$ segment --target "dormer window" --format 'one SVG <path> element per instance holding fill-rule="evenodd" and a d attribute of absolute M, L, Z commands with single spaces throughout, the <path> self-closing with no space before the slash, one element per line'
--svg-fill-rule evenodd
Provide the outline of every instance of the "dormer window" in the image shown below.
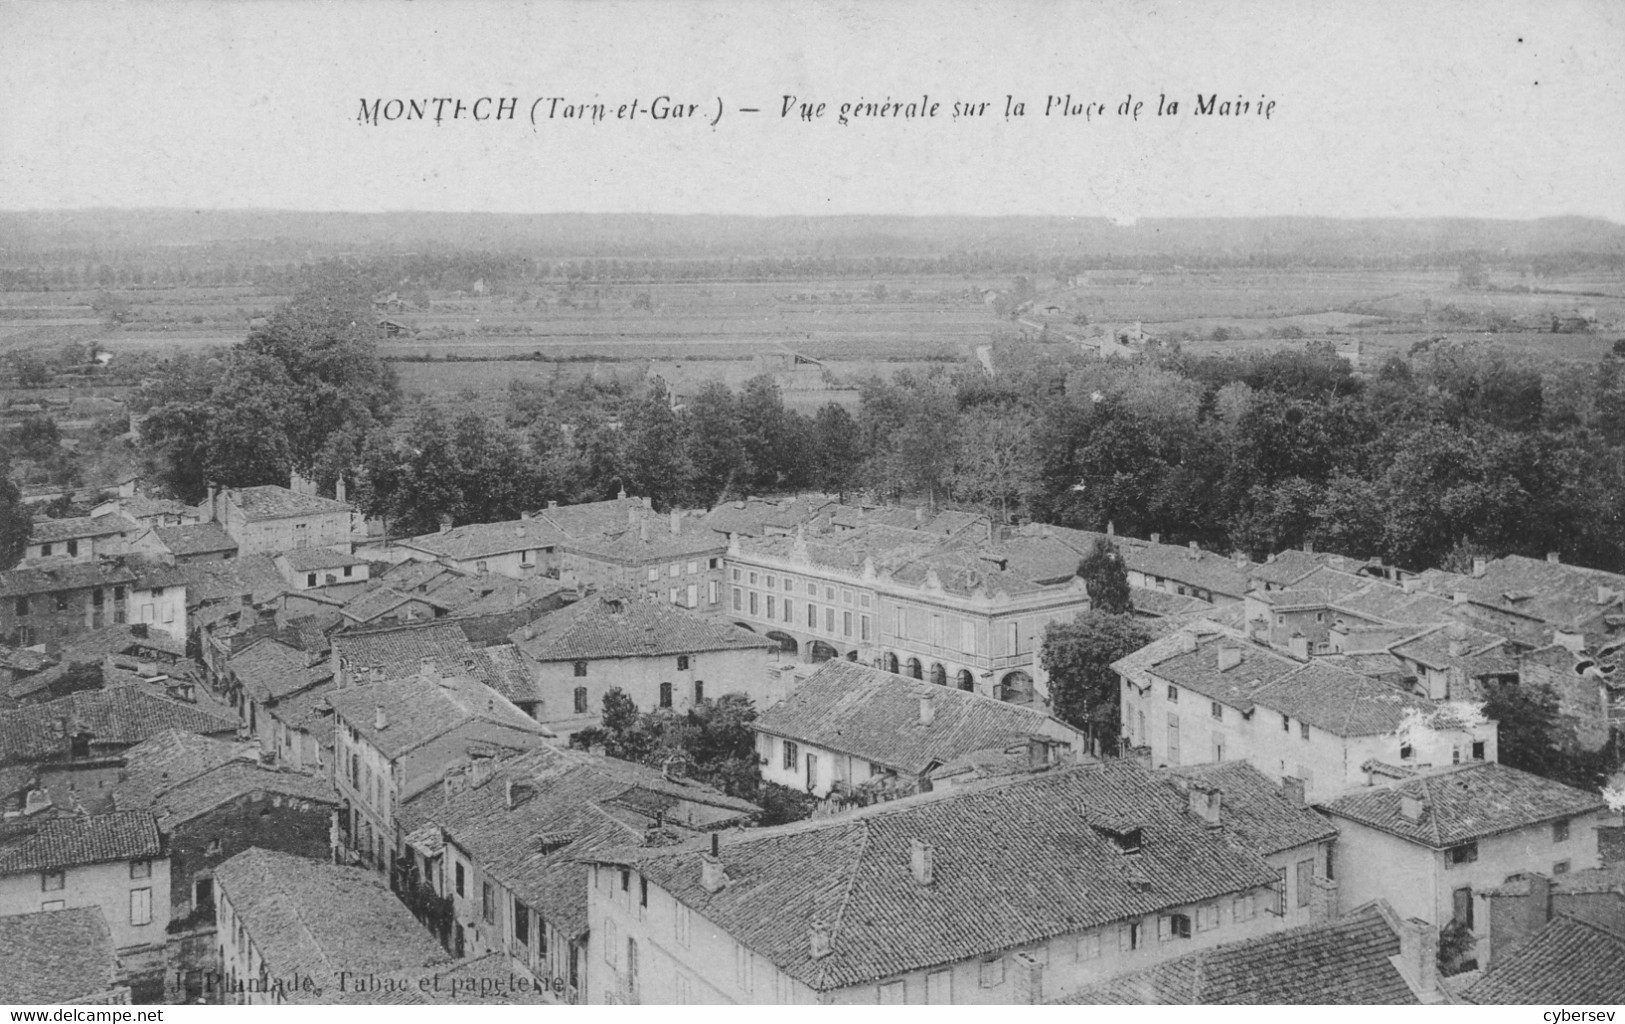
<path fill-rule="evenodd" d="M 1179 698 L 1179 693 L 1177 687 L 1173 685 L 1168 685 L 1166 694 L 1168 702 L 1173 703 L 1177 703 Z"/>

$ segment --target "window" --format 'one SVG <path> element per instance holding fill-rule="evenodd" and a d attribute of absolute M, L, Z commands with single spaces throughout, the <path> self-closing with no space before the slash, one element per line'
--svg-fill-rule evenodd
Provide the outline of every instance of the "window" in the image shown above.
<path fill-rule="evenodd" d="M 1277 878 L 1270 894 L 1270 903 L 1267 908 L 1268 912 L 1278 916 L 1284 916 L 1287 905 L 1288 870 L 1285 866 L 1277 868 Z"/>
<path fill-rule="evenodd" d="M 835 589 L 827 585 L 824 589 L 824 599 L 832 603 L 835 599 Z"/>
<path fill-rule="evenodd" d="M 482 919 L 487 923 L 495 923 L 495 905 L 494 890 L 489 881 L 482 881 Z"/>
<path fill-rule="evenodd" d="M 52 553 L 52 544 L 48 543 L 41 544 L 41 556 L 50 556 Z"/>
<path fill-rule="evenodd" d="M 766 618 L 774 621 L 777 617 L 776 596 L 768 594 L 765 600 Z"/>
<path fill-rule="evenodd" d="M 1553 823 L 1552 830 L 1554 843 L 1560 843 L 1568 840 L 1570 833 L 1570 823 L 1568 819 L 1561 819 Z"/>
<path fill-rule="evenodd" d="M 577 661 L 573 663 L 573 675 L 578 678 L 587 676 L 588 672 L 588 663 L 585 661 Z"/>
<path fill-rule="evenodd" d="M 883 983 L 878 986 L 878 997 L 877 1002 L 882 1005 L 902 1005 L 905 1001 L 905 983 L 901 980 Z"/>
<path fill-rule="evenodd" d="M 77 540 L 70 540 L 66 542 L 67 555 L 76 556 L 78 552 L 78 544 Z"/>
<path fill-rule="evenodd" d="M 769 590 L 777 589 L 777 576 L 770 574 L 765 576 L 765 585 Z"/>
<path fill-rule="evenodd" d="M 758 575 L 755 571 L 748 574 L 748 583 L 752 586 L 758 585 Z"/>
<path fill-rule="evenodd" d="M 649 888 L 647 878 L 640 876 L 639 883 L 639 904 L 640 908 L 647 908 L 649 900 Z"/>
<path fill-rule="evenodd" d="M 797 743 L 789 740 L 783 740 L 783 748 L 782 767 L 787 770 L 794 770 L 797 766 L 799 760 Z"/>
<path fill-rule="evenodd" d="M 748 594 L 748 606 L 749 614 L 754 617 L 759 615 L 759 607 L 758 594 L 753 591 Z"/>
<path fill-rule="evenodd" d="M 1290 718 L 1287 714 L 1282 714 L 1281 719 L 1281 724 L 1283 731 L 1290 731 Z"/>
<path fill-rule="evenodd" d="M 585 713 L 588 709 L 587 687 L 576 687 L 574 691 L 574 711 L 577 713 Z"/>
<path fill-rule="evenodd" d="M 865 614 L 859 616 L 860 634 L 861 641 L 867 641 L 871 640 L 871 619 L 869 615 Z"/>
<path fill-rule="evenodd" d="M 703 680 L 696 680 L 694 683 L 694 703 L 698 704 L 704 700 L 704 685 Z"/>
<path fill-rule="evenodd" d="M 616 966 L 616 953 L 619 947 L 616 925 L 613 920 L 605 920 L 604 925 L 604 958 L 606 963 L 612 967 Z"/>
<path fill-rule="evenodd" d="M 676 605 L 681 603 L 682 588 L 674 587 L 669 590 L 669 603 Z"/>
<path fill-rule="evenodd" d="M 1399 756 L 1401 760 L 1409 760 L 1413 758 L 1414 754 L 1413 748 L 1409 743 L 1400 745 Z"/>
<path fill-rule="evenodd" d="M 659 572 L 658 567 L 651 567 L 646 572 L 646 578 L 648 582 L 654 582 L 658 580 L 659 576 Z"/>
<path fill-rule="evenodd" d="M 1469 929 L 1474 928 L 1474 909 L 1473 890 L 1469 885 L 1454 890 L 1452 895 L 1453 913 L 1452 920 L 1459 922 Z"/>
<path fill-rule="evenodd" d="M 1446 852 L 1447 867 L 1457 865 L 1476 862 L 1478 858 L 1478 848 L 1476 842 L 1472 842 L 1449 848 Z"/>
<path fill-rule="evenodd" d="M 20 597 L 16 599 L 15 608 L 15 614 L 18 616 L 26 616 L 30 615 L 29 604 L 27 597 Z"/>
<path fill-rule="evenodd" d="M 353 571 L 353 566 L 345 565 L 342 570 L 342 575 L 346 578 L 351 578 Z"/>
<path fill-rule="evenodd" d="M 1177 687 L 1170 685 L 1167 688 L 1167 700 L 1171 703 L 1177 703 L 1179 695 Z"/>
<path fill-rule="evenodd" d="M 130 878 L 134 880 L 151 878 L 151 860 L 131 860 L 130 867 Z"/>
<path fill-rule="evenodd" d="M 1485 741 L 1480 740 L 1472 742 L 1471 752 L 1473 761 L 1481 761 L 1485 760 L 1486 748 Z"/>
<path fill-rule="evenodd" d="M 817 607 L 809 603 L 807 606 L 807 627 L 810 629 L 816 629 L 818 624 Z"/>
<path fill-rule="evenodd" d="M 979 983 L 982 988 L 998 987 L 1005 982 L 1005 961 L 1002 956 L 981 961 L 979 967 Z"/>
<path fill-rule="evenodd" d="M 1076 958 L 1079 962 L 1099 958 L 1102 952 L 1101 932 L 1097 930 L 1080 935 L 1077 940 Z"/>
<path fill-rule="evenodd" d="M 687 671 L 690 667 L 690 655 L 679 655 L 677 658 L 677 670 L 682 671 Z"/>
<path fill-rule="evenodd" d="M 662 682 L 659 687 L 659 707 L 664 708 L 671 708 L 673 705 L 673 688 L 671 682 Z"/>
<path fill-rule="evenodd" d="M 715 557 L 708 559 L 708 569 L 714 570 L 720 568 L 720 559 Z"/>
<path fill-rule="evenodd" d="M 787 597 L 782 600 L 781 617 L 785 623 L 793 623 L 794 619 L 792 601 Z"/>
<path fill-rule="evenodd" d="M 847 637 L 851 637 L 853 632 L 853 613 L 849 611 L 842 612 L 843 620 L 843 625 L 842 634 Z"/>
<path fill-rule="evenodd" d="M 61 870 L 42 872 L 42 891 L 59 891 L 65 889 L 65 871 Z"/>
<path fill-rule="evenodd" d="M 806 583 L 805 589 L 808 596 L 816 597 L 818 592 L 818 588 L 816 584 L 810 581 Z"/>
<path fill-rule="evenodd" d="M 732 607 L 735 612 L 742 611 L 742 590 L 735 586 L 732 590 Z"/>
<path fill-rule="evenodd" d="M 674 925 L 675 937 L 678 944 L 685 947 L 689 946 L 691 939 L 691 912 L 685 904 L 679 903 L 676 906 L 676 912 L 674 918 Z"/>
<path fill-rule="evenodd" d="M 709 604 L 716 604 L 718 601 L 719 586 L 717 580 L 710 580 L 707 584 L 707 599 Z"/>
<path fill-rule="evenodd" d="M 1120 935 L 1120 948 L 1124 951 L 1131 951 L 1140 949 L 1143 943 L 1142 924 L 1138 921 L 1132 921 L 1121 926 Z"/>
<path fill-rule="evenodd" d="M 1223 720 L 1223 706 L 1218 702 L 1211 702 L 1210 711 L 1212 718 L 1216 720 Z"/>
<path fill-rule="evenodd" d="M 138 927 L 150 924 L 152 919 L 151 904 L 152 889 L 148 888 L 141 888 L 130 891 L 130 925 Z"/>
<path fill-rule="evenodd" d="M 1552 872 L 1553 875 L 1560 875 L 1568 873 L 1570 869 L 1570 862 L 1568 860 L 1557 862 L 1553 865 Z"/>
<path fill-rule="evenodd" d="M 307 573 L 307 587 L 315 587 L 317 584 L 318 575 L 315 573 Z"/>
<path fill-rule="evenodd" d="M 1196 928 L 1199 932 L 1217 929 L 1221 922 L 1220 906 L 1215 903 L 1204 905 L 1196 909 Z"/>
<path fill-rule="evenodd" d="M 1167 941 L 1174 939 L 1191 937 L 1191 920 L 1188 915 L 1180 913 L 1159 916 L 1159 941 Z"/>
<path fill-rule="evenodd" d="M 1235 898 L 1232 903 L 1232 911 L 1233 921 L 1238 923 L 1250 921 L 1256 918 L 1257 908 L 1256 894 L 1250 893 Z"/>
<path fill-rule="evenodd" d="M 1310 728 L 1309 723 L 1300 721 L 1300 738 L 1306 740 L 1310 739 Z"/>
<path fill-rule="evenodd" d="M 680 563 L 670 563 L 668 571 L 668 575 L 671 577 L 677 577 L 681 575 L 681 567 Z"/>
<path fill-rule="evenodd" d="M 455 864 L 455 891 L 457 896 L 465 896 L 465 870 L 464 866 L 460 861 Z"/>
<path fill-rule="evenodd" d="M 1313 893 L 1314 862 L 1312 858 L 1298 861 L 1296 867 L 1296 879 L 1297 889 L 1296 906 L 1301 907 L 1309 906 Z"/>
<path fill-rule="evenodd" d="M 54 602 L 55 610 L 60 611 L 67 611 L 69 607 L 69 602 L 67 594 L 63 593 L 54 595 Z M 101 592 L 97 590 L 96 594 L 99 598 Z M 101 602 L 95 602 L 99 606 Z"/>
<path fill-rule="evenodd" d="M 529 915 L 528 908 L 516 900 L 513 906 L 513 931 L 515 940 L 520 946 L 529 946 Z"/>

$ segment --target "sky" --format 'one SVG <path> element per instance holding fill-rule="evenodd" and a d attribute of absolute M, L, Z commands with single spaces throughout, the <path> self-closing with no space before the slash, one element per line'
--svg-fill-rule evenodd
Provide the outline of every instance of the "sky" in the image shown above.
<path fill-rule="evenodd" d="M 1625 3 L 1589 2 L 1113 2 L 574 2 L 199 2 L 0 0 L 0 209 L 126 207 L 779 214 L 1031 214 L 1117 217 L 1296 215 L 1363 217 L 1588 215 L 1625 222 Z M 441 98 L 466 103 L 460 119 L 361 122 L 362 102 Z M 934 117 L 838 119 L 840 104 L 887 100 L 940 104 Z M 1198 95 L 1274 105 L 1265 116 L 1197 112 Z M 512 97 L 515 118 L 474 120 L 474 100 Z M 601 122 L 545 116 L 565 103 L 605 104 Z M 649 105 L 663 95 L 695 116 L 654 120 Z M 953 103 L 987 104 L 981 116 L 952 117 Z M 809 122 L 795 116 L 801 102 L 826 108 Z M 1081 113 L 1063 117 L 1055 108 L 1069 94 Z M 1006 117 L 1006 102 L 1023 102 L 1026 115 Z"/>

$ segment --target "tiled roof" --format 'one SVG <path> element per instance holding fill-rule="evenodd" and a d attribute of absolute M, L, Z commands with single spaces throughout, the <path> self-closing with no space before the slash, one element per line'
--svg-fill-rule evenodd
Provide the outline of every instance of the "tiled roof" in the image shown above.
<path fill-rule="evenodd" d="M 1032 709 L 837 659 L 825 662 L 783 700 L 762 712 L 754 724 L 758 730 L 864 759 L 912 776 L 925 773 L 934 764 L 942 764 L 976 751 L 1001 750 L 1024 743 L 1031 735 L 1071 736 L 1075 749 L 1083 747 L 1086 740 L 1059 720 Z M 932 722 L 921 723 L 921 699 L 931 699 Z"/>
<path fill-rule="evenodd" d="M 1249 713 L 1254 708 L 1253 693 L 1278 679 L 1303 667 L 1301 663 L 1228 631 L 1209 630 L 1199 625 L 1162 639 L 1114 663 L 1114 670 L 1130 678 L 1141 678 L 1149 671 L 1160 679 Z M 1222 648 L 1240 651 L 1240 660 L 1231 668 L 1220 670 L 1219 653 Z M 1196 650 L 1185 649 L 1194 640 Z"/>
<path fill-rule="evenodd" d="M 222 496 L 236 505 L 249 521 L 301 515 L 309 515 L 352 511 L 353 506 L 347 502 L 301 494 L 281 486 L 266 485 L 229 490 Z"/>
<path fill-rule="evenodd" d="M 503 696 L 517 704 L 538 701 L 542 699 L 535 681 L 526 667 L 518 650 L 511 642 L 477 649 L 474 654 L 477 664 L 476 675 Z"/>
<path fill-rule="evenodd" d="M 124 515 L 115 512 L 97 517 L 90 516 L 62 519 L 40 519 L 33 522 L 30 544 L 49 543 L 124 533 L 132 533 L 139 529 L 139 524 Z"/>
<path fill-rule="evenodd" d="M 272 557 L 264 553 L 256 553 L 225 560 L 194 562 L 178 565 L 169 570 L 169 578 L 186 586 L 189 607 L 202 602 L 246 598 L 257 601 L 271 598 L 281 594 L 287 586 Z"/>
<path fill-rule="evenodd" d="M 1221 791 L 1221 819 L 1249 847 L 1265 855 L 1335 838 L 1336 828 L 1313 808 L 1290 799 L 1281 788 L 1245 761 L 1226 761 L 1210 764 L 1158 770 L 1181 792 L 1188 792 L 1191 782 L 1215 788 Z"/>
<path fill-rule="evenodd" d="M 262 703 L 280 698 L 302 690 L 331 675 L 328 664 L 324 658 L 312 666 L 312 654 L 289 645 L 276 638 L 266 637 L 231 656 L 227 661 L 227 668 L 249 694 Z"/>
<path fill-rule="evenodd" d="M 606 591 L 585 598 L 515 631 L 510 638 L 526 656 L 540 662 L 587 660 L 602 658 L 645 657 L 710 651 L 776 648 L 778 643 L 731 624 L 714 622 L 669 604 L 622 591 Z"/>
<path fill-rule="evenodd" d="M 546 730 L 487 685 L 466 676 L 446 675 L 431 679 L 420 674 L 381 682 L 357 684 L 333 691 L 327 701 L 364 739 L 391 759 L 471 722 L 482 722 L 506 728 L 512 746 L 524 749 L 545 742 Z M 385 729 L 377 730 L 374 711 L 383 705 L 387 718 Z"/>
<path fill-rule="evenodd" d="M 1394 654 L 1437 670 L 1461 666 L 1470 676 L 1485 670 L 1516 671 L 1516 659 L 1505 650 L 1506 639 L 1499 635 L 1457 623 L 1435 627 L 1387 648 Z"/>
<path fill-rule="evenodd" d="M 123 752 L 123 776 L 115 791 L 121 808 L 128 810 L 144 809 L 163 790 L 235 760 L 248 760 L 258 763 L 258 751 L 256 745 L 169 729 L 163 731 Z"/>
<path fill-rule="evenodd" d="M 444 611 L 450 610 L 448 606 L 435 597 L 423 594 L 404 594 L 386 585 L 358 594 L 343 606 L 342 613 L 347 619 L 363 624 L 373 621 L 404 605 L 416 602 Z"/>
<path fill-rule="evenodd" d="M 79 1003 L 111 990 L 121 976 L 109 925 L 100 907 L 94 906 L 14 915 L 0 916 L 0 958 L 7 968 L 0 972 L 0 1003 L 12 1004 L 41 1003 Z"/>
<path fill-rule="evenodd" d="M 1497 958 L 1465 995 L 1467 999 L 1477 1004 L 1614 1005 L 1625 1003 L 1625 936 L 1604 926 L 1559 914 L 1540 930 L 1504 955 Z"/>
<path fill-rule="evenodd" d="M 726 537 L 707 526 L 702 519 L 689 515 L 658 514 L 646 509 L 635 512 L 636 522 L 623 521 L 619 526 L 608 526 L 600 533 L 574 535 L 566 539 L 563 547 L 574 553 L 608 561 L 636 564 L 668 559 L 680 559 L 705 555 L 720 555 L 727 545 Z M 671 528 L 674 517 L 678 528 L 675 534 Z"/>
<path fill-rule="evenodd" d="M 153 858 L 160 855 L 161 845 L 154 817 L 148 812 L 123 811 L 96 815 L 70 814 L 27 823 L 0 826 L 0 876 L 115 861 Z"/>
<path fill-rule="evenodd" d="M 1372 580 L 1358 589 L 1335 595 L 1332 605 L 1334 611 L 1343 611 L 1393 623 L 1418 625 L 1441 622 L 1452 614 L 1452 602 L 1425 591 L 1406 592 L 1401 588 Z"/>
<path fill-rule="evenodd" d="M 1289 549 L 1271 556 L 1267 562 L 1254 565 L 1249 572 L 1252 579 L 1280 586 L 1289 586 L 1318 569 L 1323 567 L 1347 574 L 1353 574 L 1370 563 L 1363 559 L 1353 558 L 1336 554 Z"/>
<path fill-rule="evenodd" d="M 559 527 L 544 519 L 522 519 L 495 523 L 469 524 L 438 532 L 405 539 L 398 542 L 401 546 L 460 561 L 516 552 L 558 546 L 568 537 Z"/>
<path fill-rule="evenodd" d="M 1605 612 L 1619 612 L 1625 576 L 1593 569 L 1514 555 L 1486 562 L 1482 576 L 1464 575 L 1430 571 L 1421 577 L 1427 587 L 1441 594 L 1465 593 L 1470 600 L 1486 607 L 1561 628 L 1582 629 Z"/>
<path fill-rule="evenodd" d="M 331 1002 L 346 1001 L 340 993 L 338 972 L 366 975 L 435 966 L 451 960 L 389 888 L 383 876 L 369 870 L 298 857 L 254 847 L 219 864 L 214 874 L 221 897 L 229 901 L 273 977 L 309 976 L 321 993 L 290 992 L 291 1001 Z M 352 998 L 357 1002 L 372 1002 L 366 998 Z"/>
<path fill-rule="evenodd" d="M 125 566 L 99 561 L 87 562 L 60 562 L 47 566 L 16 568 L 0 572 L 0 597 L 16 597 L 133 583 L 137 578 L 137 574 Z"/>
<path fill-rule="evenodd" d="M 1298 927 L 1181 956 L 1078 991 L 1060 1002 L 1071 1004 L 1194 1004 L 1217 1005 L 1258 1004 L 1415 1004 L 1420 1002 L 1390 959 L 1400 952 L 1400 939 L 1376 905 L 1367 905 L 1337 920 Z"/>
<path fill-rule="evenodd" d="M 1129 538 L 1117 538 L 1117 544 L 1127 566 L 1132 571 L 1194 585 L 1211 593 L 1237 597 L 1245 596 L 1249 588 L 1249 574 L 1254 564 L 1250 562 L 1239 563 L 1233 558 L 1211 552 Z"/>
<path fill-rule="evenodd" d="M 576 589 L 553 578 L 539 576 L 518 580 L 492 573 L 482 575 L 453 577 L 435 581 L 428 592 L 436 602 L 448 608 L 451 613 L 459 617 L 502 614 L 526 608 L 555 596 L 572 597 Z"/>
<path fill-rule="evenodd" d="M 1141 587 L 1130 587 L 1130 594 L 1133 611 L 1139 614 L 1158 617 L 1203 612 L 1212 607 L 1209 603 L 1194 597 L 1172 594 L 1159 590 Z"/>
<path fill-rule="evenodd" d="M 1320 805 L 1325 812 L 1437 849 L 1570 816 L 1604 809 L 1606 803 L 1597 795 L 1494 762 L 1479 762 L 1432 771 L 1397 783 L 1353 791 Z M 1401 795 L 1420 797 L 1424 801 L 1419 821 L 1408 820 L 1401 814 Z"/>
<path fill-rule="evenodd" d="M 60 757 L 67 749 L 71 736 L 89 732 L 92 745 L 133 745 L 171 728 L 206 734 L 234 733 L 239 725 L 236 717 L 206 704 L 188 704 L 129 685 L 79 692 L 52 701 L 11 711 L 0 717 L 0 764 Z M 67 722 L 66 736 L 61 733 L 61 721 Z"/>
<path fill-rule="evenodd" d="M 1410 713 L 1428 713 L 1437 709 L 1437 703 L 1377 679 L 1325 662 L 1313 661 L 1252 689 L 1248 696 L 1254 704 L 1342 737 L 1392 735 Z"/>
<path fill-rule="evenodd" d="M 351 554 L 323 548 L 304 548 L 281 552 L 291 569 L 297 572 L 307 572 L 330 568 L 338 568 L 366 564 L 366 559 Z"/>
<path fill-rule="evenodd" d="M 721 534 L 735 533 L 744 536 L 760 536 L 773 529 L 786 530 L 808 521 L 823 511 L 834 512 L 839 522 L 839 508 L 831 509 L 837 504 L 837 499 L 827 495 L 812 494 L 797 496 L 789 500 L 752 499 L 721 503 L 702 516 L 704 525 Z"/>
<path fill-rule="evenodd" d="M 381 669 L 385 678 L 404 676 L 418 671 L 427 658 L 443 673 L 467 673 L 477 670 L 475 650 L 460 625 L 453 621 L 439 621 L 337 633 L 332 636 L 333 651 L 355 677 L 359 677 L 375 666 Z"/>
<path fill-rule="evenodd" d="M 409 559 L 392 566 L 370 578 L 374 581 L 380 581 L 401 593 L 415 592 L 429 592 L 445 580 L 463 578 L 466 574 L 460 570 L 449 567 L 433 561 L 421 561 Z"/>
<path fill-rule="evenodd" d="M 550 746 L 499 762 L 490 780 L 478 788 L 461 788 L 449 797 L 435 790 L 415 813 L 438 825 L 484 869 L 565 933 L 574 937 L 586 932 L 587 868 L 578 860 L 583 854 L 643 843 L 647 830 L 659 823 L 684 835 L 694 835 L 693 829 L 737 823 L 754 817 L 760 809 L 697 783 L 667 779 L 661 772 L 633 763 Z M 534 786 L 531 795 L 508 807 L 508 786 L 512 782 Z"/>
<path fill-rule="evenodd" d="M 629 509 L 641 513 L 648 508 L 642 498 L 630 497 L 540 509 L 532 514 L 532 520 L 552 525 L 569 537 L 588 537 L 624 529 L 628 521 Z"/>
<path fill-rule="evenodd" d="M 722 836 L 720 858 L 730 882 L 714 894 L 700 885 L 700 843 L 595 856 L 595 860 L 632 865 L 724 932 L 809 987 L 825 991 L 991 954 L 1157 912 L 1270 885 L 1276 872 L 1225 828 L 1209 829 L 1188 814 L 1185 801 L 1159 777 L 1127 760 L 1056 770 L 1006 781 L 976 783 L 861 809 L 841 816 Z M 934 878 L 928 886 L 915 882 L 911 869 L 911 844 L 915 839 L 934 845 Z M 1141 853 L 1127 855 L 1101 829 L 1121 830 L 1141 828 Z M 808 937 L 815 922 L 830 930 L 830 953 L 813 958 Z"/>
<path fill-rule="evenodd" d="M 40 671 L 56 663 L 56 659 L 45 654 L 27 649 L 0 644 L 0 668 L 23 673 L 30 673 Z"/>
<path fill-rule="evenodd" d="M 230 801 L 253 794 L 270 793 L 330 805 L 337 805 L 337 795 L 325 779 L 310 774 L 264 766 L 246 761 L 232 761 L 177 784 L 157 794 L 150 808 L 166 830 L 213 810 Z"/>
<path fill-rule="evenodd" d="M 267 709 L 267 713 L 280 722 L 287 728 L 311 732 L 316 740 L 324 746 L 332 746 L 331 708 L 328 698 L 336 689 L 336 684 L 330 679 L 298 693 L 282 698 L 273 706 Z"/>
<path fill-rule="evenodd" d="M 154 528 L 153 532 L 168 550 L 178 556 L 236 550 L 238 546 L 235 540 L 229 536 L 221 526 L 215 523 L 203 523 L 192 525 Z"/>

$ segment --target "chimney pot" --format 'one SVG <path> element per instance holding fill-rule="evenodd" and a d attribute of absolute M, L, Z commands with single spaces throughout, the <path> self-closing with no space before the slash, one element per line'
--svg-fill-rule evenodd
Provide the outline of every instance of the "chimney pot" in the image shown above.
<path fill-rule="evenodd" d="M 1482 578 L 1485 574 L 1487 570 L 1487 560 L 1481 557 L 1474 557 L 1472 564 L 1472 576 L 1475 578 Z"/>
<path fill-rule="evenodd" d="M 919 724 L 928 725 L 934 721 L 935 710 L 932 696 L 928 694 L 922 694 L 919 698 Z"/>
<path fill-rule="evenodd" d="M 1304 779 L 1294 776 L 1284 776 L 1281 781 L 1283 796 L 1295 807 L 1305 806 L 1306 802 Z"/>
<path fill-rule="evenodd" d="M 1546 562 L 1553 564 L 1560 564 L 1560 552 L 1556 551 L 1551 551 L 1546 554 Z"/>
<path fill-rule="evenodd" d="M 934 880 L 934 845 L 913 838 L 911 842 L 911 870 L 915 883 L 921 885 L 931 885 Z"/>
<path fill-rule="evenodd" d="M 375 707 L 375 711 L 374 726 L 375 730 L 381 732 L 387 729 L 388 722 L 384 706 L 380 704 Z"/>
<path fill-rule="evenodd" d="M 1049 742 L 1042 736 L 1030 736 L 1027 741 L 1028 769 L 1035 770 L 1046 768 L 1049 762 Z"/>

